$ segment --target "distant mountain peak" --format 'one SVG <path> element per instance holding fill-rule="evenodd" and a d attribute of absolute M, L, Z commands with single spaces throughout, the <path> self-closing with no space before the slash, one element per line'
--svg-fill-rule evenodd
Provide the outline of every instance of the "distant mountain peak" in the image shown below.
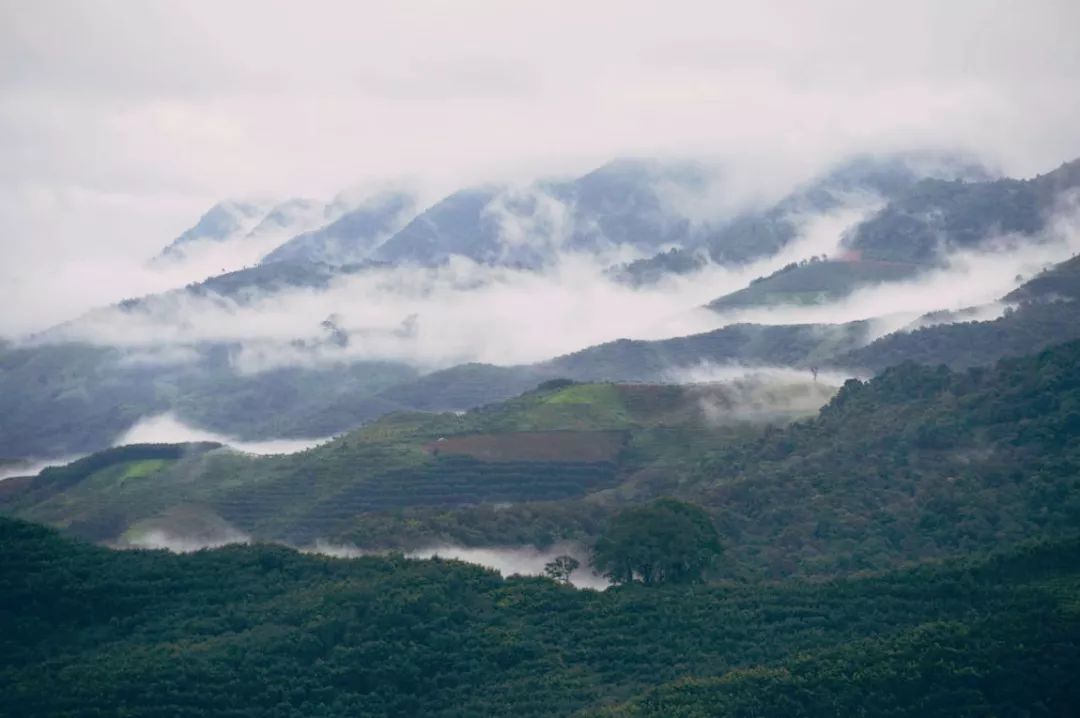
<path fill-rule="evenodd" d="M 368 260 L 379 245 L 401 227 L 415 212 L 416 198 L 403 190 L 387 190 L 365 198 L 320 227 L 298 234 L 274 249 L 263 257 L 260 263 L 265 264 L 286 261 L 321 262 L 332 265 L 344 265 Z"/>

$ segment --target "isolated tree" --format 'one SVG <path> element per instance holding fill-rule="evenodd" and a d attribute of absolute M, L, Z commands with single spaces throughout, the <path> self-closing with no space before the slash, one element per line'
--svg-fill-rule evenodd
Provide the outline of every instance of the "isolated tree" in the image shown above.
<path fill-rule="evenodd" d="M 624 584 L 638 581 L 647 585 L 666 583 L 691 583 L 701 581 L 705 572 L 714 562 L 721 552 L 719 537 L 709 515 L 700 507 L 672 499 L 660 499 L 650 504 L 625 510 L 614 518 L 595 544 L 592 563 L 597 570 L 615 583 Z"/>
<path fill-rule="evenodd" d="M 561 583 L 569 583 L 571 575 L 580 565 L 579 561 L 573 557 L 568 555 L 561 555 L 544 565 L 544 571 L 546 576 Z"/>

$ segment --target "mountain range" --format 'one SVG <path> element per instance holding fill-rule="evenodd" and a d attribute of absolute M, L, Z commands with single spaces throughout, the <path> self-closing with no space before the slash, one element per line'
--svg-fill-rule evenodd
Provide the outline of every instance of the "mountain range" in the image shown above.
<path fill-rule="evenodd" d="M 832 367 L 850 374 L 868 373 L 909 358 L 961 367 L 989 363 L 1078 335 L 1071 311 L 1075 261 L 1013 285 L 993 305 L 890 322 L 901 330 L 884 332 L 874 316 L 848 322 L 829 320 L 759 324 L 737 319 L 740 309 L 824 306 L 868 286 L 897 286 L 945 265 L 957 251 L 1006 251 L 1051 244 L 1056 219 L 1080 179 L 1077 162 L 1029 180 L 993 179 L 976 163 L 951 156 L 909 155 L 852 159 L 760 209 L 717 209 L 707 219 L 684 208 L 732 180 L 700 164 L 629 160 L 614 162 L 574 180 L 462 190 L 419 212 L 413 195 L 392 191 L 362 201 L 319 203 L 299 199 L 273 205 L 221 203 L 166 248 L 163 258 L 200 244 L 241 245 L 271 231 L 325 222 L 282 241 L 257 264 L 165 292 L 97 309 L 24 341 L 0 347 L 0 456 L 23 457 L 67 456 L 108 447 L 142 418 L 170 412 L 186 423 L 240 439 L 329 436 L 398 409 L 459 410 L 509 398 L 554 377 L 586 381 L 671 381 L 700 365 L 736 363 L 761 366 Z M 777 265 L 786 251 L 798 251 L 807 217 L 818 217 L 858 205 L 854 223 L 825 234 L 838 254 L 802 256 L 709 303 L 717 330 L 660 340 L 618 340 L 530 364 L 432 366 L 404 357 L 364 358 L 367 344 L 423 342 L 426 317 L 401 313 L 379 328 L 355 328 L 333 310 L 339 288 L 352 281 L 399 282 L 404 268 L 419 262 L 441 277 L 452 260 L 502 265 L 541 276 L 566 250 L 600 258 L 615 246 L 643 254 L 673 246 L 648 260 L 607 266 L 607 281 L 660 291 L 668 280 L 708 286 L 710 270 Z M 243 336 L 171 334 L 197 321 L 234 317 L 247 308 L 256 320 L 268 305 L 288 303 L 301 291 L 329 301 L 327 313 L 289 318 L 299 329 L 253 341 Z M 237 363 L 250 356 L 286 356 L 285 362 L 247 369 Z M 480 274 L 454 286 L 462 294 L 491 281 Z M 163 337 L 137 340 L 141 326 L 164 332 Z M 737 324 L 722 320 L 734 310 Z"/>
<path fill-rule="evenodd" d="M 334 715 L 823 716 L 1072 715 L 1080 657 L 1080 320 L 1080 234 L 1074 231 L 1079 162 L 1031 179 L 998 178 L 954 155 L 859 158 L 759 203 L 722 201 L 735 178 L 699 163 L 620 160 L 575 179 L 464 188 L 427 207 L 413 193 L 217 205 L 152 262 L 211 275 L 88 312 L 34 336 L 0 341 L 0 678 L 3 715 Z M 257 453 L 250 440 L 311 439 Z"/>

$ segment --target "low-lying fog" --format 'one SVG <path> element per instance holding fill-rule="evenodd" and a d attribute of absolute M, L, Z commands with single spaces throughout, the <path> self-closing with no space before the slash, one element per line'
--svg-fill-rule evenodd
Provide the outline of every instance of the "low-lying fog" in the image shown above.
<path fill-rule="evenodd" d="M 405 552 L 405 557 L 421 560 L 436 557 L 463 561 L 496 570 L 503 576 L 520 575 L 543 576 L 546 564 L 559 556 L 568 555 L 578 560 L 581 566 L 571 575 L 571 583 L 578 588 L 605 589 L 610 583 L 604 578 L 594 574 L 588 564 L 587 551 L 577 544 L 560 543 L 543 550 L 532 546 L 510 547 L 467 547 L 446 545 Z M 204 535 L 197 538 L 178 536 L 158 528 L 143 532 L 128 540 L 127 548 L 163 549 L 178 553 L 190 552 L 233 544 L 251 543 L 250 537 L 232 529 L 217 530 L 213 535 Z M 385 553 L 360 549 L 352 546 L 320 542 L 310 546 L 297 548 L 303 552 L 331 556 L 337 558 L 354 558 Z"/>
<path fill-rule="evenodd" d="M 695 366 L 682 368 L 668 372 L 666 379 L 677 383 L 705 385 L 709 390 L 700 397 L 699 404 L 704 420 L 713 426 L 737 422 L 764 422 L 787 421 L 816 414 L 849 378 L 862 378 L 834 370 L 822 371 L 784 367 L 759 367 L 703 362 Z"/>
<path fill-rule="evenodd" d="M 26 476 L 35 476 L 46 468 L 65 465 L 81 457 L 78 456 L 69 456 L 49 459 L 30 458 L 14 460 L 7 462 L 0 462 L 0 481 L 8 478 Z"/>
<path fill-rule="evenodd" d="M 245 441 L 188 425 L 178 419 L 172 413 L 165 413 L 140 420 L 114 442 L 115 446 L 142 443 L 164 443 L 215 442 L 227 445 L 239 451 L 252 454 L 267 455 L 294 453 L 308 449 L 328 441 L 328 437 L 308 439 L 274 439 L 258 441 Z"/>
<path fill-rule="evenodd" d="M 581 566 L 571 575 L 571 583 L 579 588 L 604 589 L 610 584 L 605 578 L 593 574 L 592 570 L 588 565 L 587 551 L 578 545 L 561 543 L 542 550 L 532 546 L 514 547 L 467 547 L 446 545 L 415 550 L 405 554 L 408 558 L 427 559 L 435 557 L 458 560 L 483 566 L 496 570 L 503 576 L 520 575 L 544 576 L 544 566 L 559 556 L 568 555 L 578 560 Z M 309 552 L 345 558 L 357 557 L 371 553 L 353 547 L 321 543 L 317 543 L 314 547 L 305 549 Z"/>
<path fill-rule="evenodd" d="M 217 442 L 245 453 L 259 455 L 276 455 L 300 452 L 327 442 L 331 437 L 314 438 L 272 439 L 257 441 L 246 441 L 189 425 L 178 419 L 170 412 L 141 419 L 115 439 L 112 446 L 120 446 L 143 443 L 160 443 Z M 52 458 L 29 458 L 0 463 L 0 480 L 20 476 L 35 476 L 46 468 L 65 465 L 82 458 L 85 454 Z"/>
<path fill-rule="evenodd" d="M 836 323 L 873 319 L 873 338 L 906 328 L 925 314 L 936 312 L 956 312 L 970 308 L 979 309 L 976 316 L 958 314 L 957 321 L 988 320 L 999 317 L 1006 309 L 999 299 L 1047 267 L 1070 258 L 1080 251 L 1080 232 L 1071 232 L 1041 244 L 1009 247 L 997 251 L 957 252 L 950 256 L 946 267 L 930 271 L 910 281 L 891 282 L 865 287 L 838 301 L 805 306 L 793 305 L 739 309 L 724 312 L 716 321 L 722 324 L 747 322 L 770 325 Z"/>

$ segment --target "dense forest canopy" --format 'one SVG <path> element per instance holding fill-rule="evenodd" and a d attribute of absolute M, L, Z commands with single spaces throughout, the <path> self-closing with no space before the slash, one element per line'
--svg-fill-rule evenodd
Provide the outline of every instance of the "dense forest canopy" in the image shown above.
<path fill-rule="evenodd" d="M 877 715 L 945 718 L 957 715 L 1067 715 L 1079 697 L 1073 677 L 1080 668 L 1079 544 L 1075 541 L 1026 545 L 1013 552 L 837 581 L 760 584 L 625 586 L 602 592 L 577 590 L 546 578 L 501 578 L 493 572 L 458 562 L 391 557 L 342 560 L 300 554 L 274 545 L 238 546 L 178 556 L 159 551 L 113 551 L 65 539 L 48 529 L 0 518 L 0 681 L 6 687 L 0 715 L 90 716 L 95 715 L 361 716 L 564 715 L 630 701 L 609 711 L 619 715 L 821 715 L 823 710 L 851 714 L 870 706 Z"/>

